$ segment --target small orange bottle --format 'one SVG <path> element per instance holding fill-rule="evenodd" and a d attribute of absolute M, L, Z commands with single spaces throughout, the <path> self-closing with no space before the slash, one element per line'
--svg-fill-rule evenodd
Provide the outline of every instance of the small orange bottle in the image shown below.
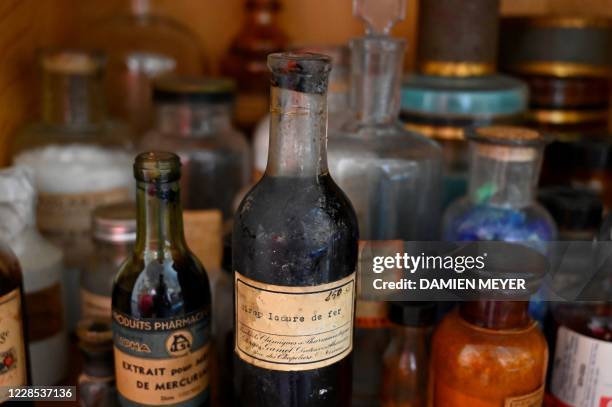
<path fill-rule="evenodd" d="M 444 318 L 434 334 L 432 342 L 431 384 L 433 407 L 538 407 L 542 405 L 548 356 L 547 343 L 536 323 L 528 314 L 528 303 L 524 293 L 497 290 L 493 300 L 491 294 L 460 303 L 459 307 Z M 486 272 L 491 277 L 498 275 L 507 275 L 517 269 L 515 277 L 521 275 L 533 280 L 538 269 L 545 270 L 545 257 L 530 249 L 518 245 L 504 244 L 513 247 L 511 253 L 501 249 L 502 242 L 493 242 L 499 246 L 489 249 Z"/>

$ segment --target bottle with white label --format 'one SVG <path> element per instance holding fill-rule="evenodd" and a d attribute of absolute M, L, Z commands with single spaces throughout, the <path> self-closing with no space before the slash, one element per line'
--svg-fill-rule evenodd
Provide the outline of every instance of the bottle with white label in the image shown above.
<path fill-rule="evenodd" d="M 137 189 L 137 235 L 134 249 L 119 270 L 114 283 L 112 295 L 112 324 L 116 382 L 121 406 L 168 405 L 176 407 L 210 406 L 209 363 L 211 336 L 211 297 L 209 281 L 206 272 L 185 242 L 180 196 L 180 160 L 174 153 L 152 152 L 138 155 L 134 167 Z"/>
<path fill-rule="evenodd" d="M 40 53 L 41 72 L 41 116 L 40 121 L 26 125 L 16 137 L 13 147 L 13 161 L 17 164 L 30 166 L 34 169 L 36 187 L 38 191 L 37 214 L 37 225 L 42 234 L 63 250 L 65 263 L 64 274 L 64 300 L 67 312 L 67 324 L 70 331 L 74 331 L 79 315 L 79 276 L 87 261 L 91 249 L 90 230 L 92 209 L 100 205 L 127 200 L 130 196 L 131 173 L 130 166 L 131 155 L 126 151 L 131 145 L 127 126 L 107 118 L 103 84 L 105 60 L 101 54 L 61 49 L 49 49 Z"/>
<path fill-rule="evenodd" d="M 326 146 L 326 97 L 330 58 L 322 55 L 307 53 L 270 54 L 268 64 L 271 71 L 271 124 L 269 157 L 265 174 L 244 199 L 237 212 L 233 231 L 232 259 L 235 281 L 235 352 L 237 356 L 235 370 L 235 398 L 238 405 L 261 406 L 349 406 L 351 402 L 352 359 L 355 292 L 355 272 L 358 244 L 358 230 L 356 216 L 348 199 L 328 174 Z"/>
<path fill-rule="evenodd" d="M 33 172 L 27 167 L 14 167 L 0 171 L 0 240 L 8 242 L 20 262 L 23 273 L 25 300 L 25 312 L 28 323 L 29 354 L 32 368 L 31 375 L 33 385 L 55 385 L 61 382 L 67 374 L 68 360 L 68 337 L 64 317 L 64 310 L 62 292 L 62 282 L 63 258 L 61 250 L 44 239 L 36 229 L 35 201 L 36 195 L 33 183 Z"/>
<path fill-rule="evenodd" d="M 94 249 L 87 266 L 81 276 L 81 314 L 83 318 L 111 318 L 111 297 L 114 278 L 117 271 L 121 265 L 128 257 L 132 251 L 136 238 L 136 207 L 131 201 L 97 207 L 94 211 L 92 217 L 92 236 Z"/>
<path fill-rule="evenodd" d="M 5 387 L 23 386 L 29 384 L 29 366 L 27 357 L 24 320 L 23 315 L 23 282 L 20 267 L 17 259 L 8 246 L 0 242 L 0 387 Z M 4 388 L 0 393 L 0 404 L 7 405 L 11 403 L 8 399 L 10 395 Z"/>

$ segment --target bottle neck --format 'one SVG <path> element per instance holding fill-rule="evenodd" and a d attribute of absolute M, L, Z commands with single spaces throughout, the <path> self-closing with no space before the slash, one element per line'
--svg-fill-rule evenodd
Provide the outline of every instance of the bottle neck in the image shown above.
<path fill-rule="evenodd" d="M 471 324 L 484 328 L 496 330 L 513 329 L 520 329 L 528 327 L 532 322 L 528 312 L 528 301 L 503 301 L 482 300 L 478 301 L 470 301 L 461 303 L 459 310 L 460 316 L 466 321 Z"/>
<path fill-rule="evenodd" d="M 520 208 L 531 204 L 534 200 L 541 163 L 542 148 L 499 146 L 481 143 L 471 142 L 471 157 L 469 187 L 469 196 L 471 201 L 477 204 L 484 204 L 505 207 Z"/>
<path fill-rule="evenodd" d="M 101 71 L 85 75 L 76 75 L 53 72 L 43 72 L 42 120 L 46 123 L 56 125 L 62 125 L 78 127 L 85 127 L 98 124 L 106 120 L 106 113 Z"/>
<path fill-rule="evenodd" d="M 176 136 L 205 136 L 227 131 L 231 129 L 231 107 L 228 105 L 189 104 L 184 103 L 180 104 L 158 104 L 156 107 L 156 127 L 159 132 Z"/>
<path fill-rule="evenodd" d="M 328 172 L 326 147 L 327 141 L 326 127 L 327 123 L 327 115 L 326 94 L 304 93 L 277 87 L 271 87 L 271 107 L 269 152 L 266 175 L 274 176 L 307 177 L 317 177 Z"/>
<path fill-rule="evenodd" d="M 351 43 L 351 103 L 353 111 L 357 114 L 358 120 L 363 124 L 386 124 L 395 121 L 399 114 L 400 102 L 400 83 L 405 45 L 404 41 L 395 39 L 385 36 L 370 36 L 354 39 Z"/>
<path fill-rule="evenodd" d="M 180 190 L 178 181 L 162 183 L 147 182 L 137 181 L 137 238 L 135 246 L 135 252 L 142 253 L 147 260 L 160 260 L 173 258 L 172 253 L 185 251 L 186 247 L 183 230 L 182 212 L 180 202 Z"/>

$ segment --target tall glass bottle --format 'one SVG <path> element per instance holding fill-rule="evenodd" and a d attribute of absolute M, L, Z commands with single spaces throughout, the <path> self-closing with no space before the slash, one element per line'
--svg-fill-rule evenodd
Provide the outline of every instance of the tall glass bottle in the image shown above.
<path fill-rule="evenodd" d="M 235 394 L 239 405 L 260 406 L 349 406 L 351 401 L 352 342 L 358 231 L 355 215 L 350 202 L 330 177 L 327 166 L 326 139 L 326 96 L 330 59 L 322 54 L 271 54 L 268 64 L 272 73 L 270 151 L 266 173 L 244 199 L 236 215 L 233 232 L 233 267 L 235 275 L 236 351 Z"/>
<path fill-rule="evenodd" d="M 62 293 L 62 284 L 63 258 L 61 250 L 42 237 L 36 229 L 36 217 L 35 213 L 36 193 L 34 188 L 32 171 L 24 167 L 14 167 L 0 170 L 0 240 L 8 242 L 18 259 L 23 271 L 25 302 L 25 312 L 28 323 L 28 348 L 30 357 L 32 385 L 56 385 L 66 378 L 68 365 L 68 338 L 64 314 L 64 307 Z"/>
<path fill-rule="evenodd" d="M 118 392 L 122 406 L 144 405 L 208 406 L 210 397 L 209 384 L 209 357 L 211 306 L 211 294 L 207 275 L 197 258 L 191 253 L 185 242 L 180 201 L 180 160 L 175 154 L 162 152 L 147 152 L 139 155 L 133 165 L 137 186 L 137 240 L 133 252 L 120 269 L 115 279 L 112 296 L 112 313 L 115 368 Z"/>
<path fill-rule="evenodd" d="M 250 136 L 253 128 L 262 117 L 266 114 L 269 103 L 268 98 L 268 71 L 266 65 L 267 54 L 284 50 L 288 42 L 287 34 L 279 27 L 278 17 L 281 7 L 281 0 L 245 0 L 246 14 L 244 22 L 237 36 L 233 41 L 226 55 L 221 62 L 221 70 L 223 74 L 237 80 L 239 93 L 237 98 L 236 119 L 238 126 Z"/>
<path fill-rule="evenodd" d="M 400 82 L 406 41 L 391 38 L 387 33 L 395 21 L 404 17 L 404 8 L 386 10 L 374 1 L 354 2 L 361 7 L 355 10 L 368 24 L 368 35 L 351 40 L 351 80 L 350 99 L 354 116 L 341 129 L 330 134 L 329 145 L 330 172 L 351 200 L 357 214 L 361 238 L 368 240 L 434 240 L 438 238 L 441 207 L 442 165 L 442 152 L 435 142 L 421 135 L 404 130 L 399 121 Z M 357 322 L 354 378 L 354 404 L 369 405 L 379 400 L 382 372 L 382 355 L 388 340 L 386 305 L 382 303 L 359 301 L 357 308 Z M 384 31 L 375 26 L 380 13 L 389 16 Z"/>
<path fill-rule="evenodd" d="M 104 57 L 95 53 L 58 49 L 45 51 L 41 53 L 42 81 L 42 121 L 28 125 L 18 134 L 13 146 L 13 159 L 15 163 L 29 166 L 34 169 L 36 187 L 38 191 L 37 214 L 38 227 L 42 234 L 63 250 L 65 263 L 64 276 L 64 301 L 67 311 L 67 322 L 70 330 L 74 329 L 78 320 L 79 302 L 79 271 L 84 268 L 91 248 L 89 236 L 92 210 L 99 205 L 128 199 L 130 182 L 129 155 L 126 151 L 130 144 L 126 126 L 107 118 L 102 83 L 104 68 Z"/>
<path fill-rule="evenodd" d="M 94 49 L 104 50 L 109 56 L 109 66 L 106 86 L 109 97 L 109 106 L 112 114 L 127 121 L 139 135 L 150 127 L 153 113 L 151 99 L 152 90 L 151 80 L 171 72 L 190 75 L 202 74 L 205 70 L 206 61 L 197 36 L 190 30 L 179 22 L 154 11 L 150 0 L 122 0 L 122 6 L 119 14 L 103 20 L 89 28 L 83 38 L 85 45 Z"/>
<path fill-rule="evenodd" d="M 0 344 L 0 386 L 24 386 L 29 384 L 29 366 L 27 356 L 27 343 L 25 332 L 23 297 L 23 282 L 20 268 L 17 258 L 6 244 L 0 241 L 0 328 L 3 339 Z M 0 404 L 7 405 L 8 393 L 4 388 L 0 393 Z M 14 403 L 18 406 L 22 403 Z"/>

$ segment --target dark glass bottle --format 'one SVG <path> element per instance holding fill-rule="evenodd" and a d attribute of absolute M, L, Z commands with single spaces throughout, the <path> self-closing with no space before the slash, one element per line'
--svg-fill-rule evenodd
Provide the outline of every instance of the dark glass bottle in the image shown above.
<path fill-rule="evenodd" d="M 0 242 L 0 330 L 1 334 L 0 339 L 0 386 L 23 386 L 29 384 L 29 368 L 25 332 L 25 324 L 23 320 L 24 311 L 23 302 L 23 287 L 21 270 L 17 259 L 8 246 Z M 8 394 L 4 388 L 0 393 L 0 405 L 24 405 L 25 403 L 7 401 Z"/>
<path fill-rule="evenodd" d="M 295 407 L 302 406 L 349 406 L 351 402 L 352 346 L 358 231 L 356 217 L 350 202 L 329 175 L 326 156 L 326 94 L 330 60 L 321 54 L 272 54 L 267 62 L 272 73 L 270 153 L 265 175 L 242 201 L 235 218 L 233 233 L 233 267 L 235 275 L 236 319 L 235 350 L 236 354 L 235 393 L 238 405 Z"/>
<path fill-rule="evenodd" d="M 209 405 L 208 360 L 210 338 L 211 296 L 208 278 L 204 269 L 185 243 L 180 202 L 180 160 L 175 154 L 162 152 L 140 153 L 134 165 L 134 173 L 137 183 L 137 236 L 134 251 L 122 266 L 115 279 L 112 296 L 113 334 L 117 385 L 121 404 L 130 406 L 146 404 L 182 406 Z"/>

